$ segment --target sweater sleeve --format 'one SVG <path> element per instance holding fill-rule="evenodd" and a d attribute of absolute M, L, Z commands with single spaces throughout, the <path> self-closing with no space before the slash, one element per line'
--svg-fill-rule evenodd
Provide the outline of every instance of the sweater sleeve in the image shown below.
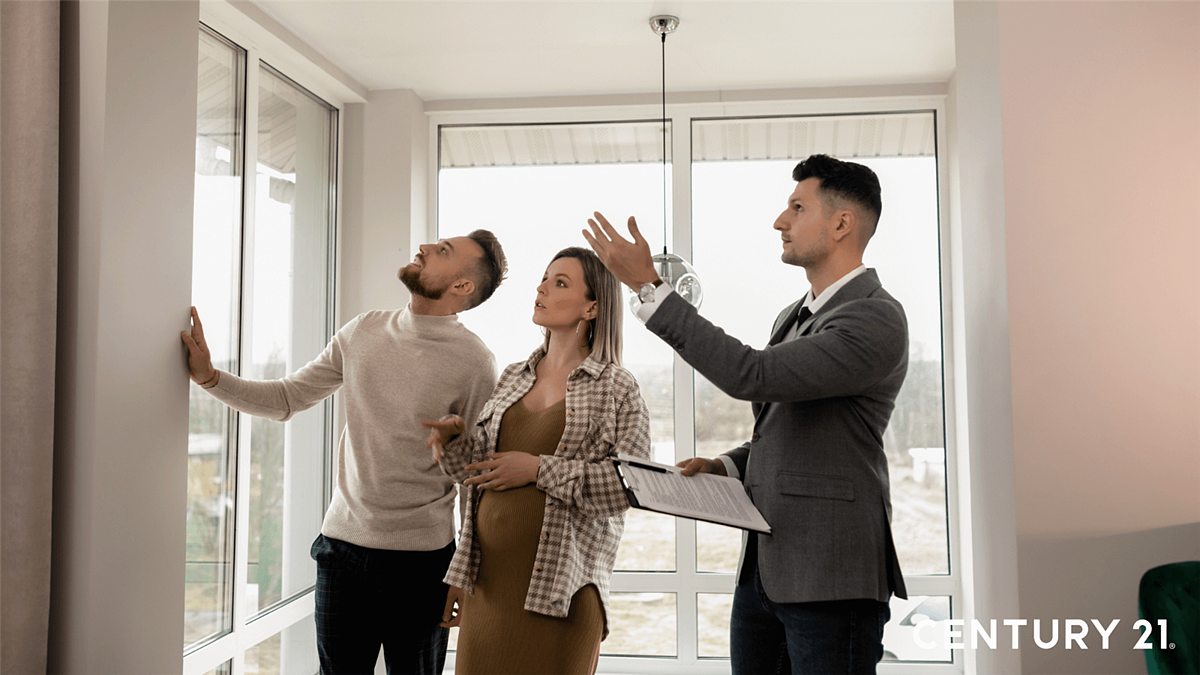
<path fill-rule="evenodd" d="M 648 407 L 631 375 L 630 382 L 617 404 L 614 444 L 608 453 L 584 460 L 548 455 L 542 455 L 537 481 L 537 487 L 572 508 L 591 517 L 610 517 L 622 514 L 629 508 L 629 503 L 611 461 L 614 454 L 625 454 L 649 460 L 651 445 Z"/>
<path fill-rule="evenodd" d="M 287 421 L 296 414 L 312 407 L 334 393 L 343 383 L 343 362 L 345 349 L 361 317 L 349 323 L 338 332 L 318 357 L 295 372 L 281 379 L 261 381 L 250 380 L 222 371 L 217 384 L 206 391 L 227 405 L 242 412 L 282 422 Z"/>

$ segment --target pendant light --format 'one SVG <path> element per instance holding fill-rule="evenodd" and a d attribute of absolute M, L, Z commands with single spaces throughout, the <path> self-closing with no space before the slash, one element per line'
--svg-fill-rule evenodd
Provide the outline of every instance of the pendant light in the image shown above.
<path fill-rule="evenodd" d="M 700 280 L 692 266 L 682 257 L 668 252 L 666 243 L 669 239 L 667 215 L 668 178 L 667 169 L 667 121 L 665 101 L 666 88 L 665 45 L 667 35 L 674 32 L 680 23 L 678 17 L 667 15 L 659 15 L 651 18 L 649 22 L 654 33 L 661 36 L 662 52 L 662 132 L 663 202 L 663 225 L 664 243 L 663 252 L 652 257 L 655 269 L 665 284 L 670 285 L 678 295 L 698 309 L 703 299 L 703 293 Z M 641 303 L 636 292 L 632 292 L 629 297 L 630 308 L 635 314 Z"/>

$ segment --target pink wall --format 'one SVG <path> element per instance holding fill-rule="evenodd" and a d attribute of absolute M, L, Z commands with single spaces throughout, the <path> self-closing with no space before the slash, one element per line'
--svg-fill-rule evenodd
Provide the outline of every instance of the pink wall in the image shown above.
<path fill-rule="evenodd" d="M 1149 566 L 1200 556 L 1200 226 L 1200 2 L 1000 2 L 999 7 L 1000 69 L 1011 347 L 1020 598 L 1023 618 L 1121 618 L 1121 646 L 1104 652 L 1022 650 L 1023 672 L 1143 672 L 1142 653 L 1132 651 L 1138 576 Z"/>

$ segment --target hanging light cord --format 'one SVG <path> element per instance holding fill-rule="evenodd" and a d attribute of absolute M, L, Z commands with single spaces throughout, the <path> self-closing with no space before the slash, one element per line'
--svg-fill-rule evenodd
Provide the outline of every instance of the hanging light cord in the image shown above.
<path fill-rule="evenodd" d="M 664 31 L 661 35 L 662 53 L 662 136 L 663 206 L 663 216 L 664 242 L 663 251 L 664 255 L 668 253 L 667 191 L 668 180 L 667 175 L 667 119 L 665 103 L 665 89 L 666 85 L 665 74 L 665 44 L 667 35 Z"/>

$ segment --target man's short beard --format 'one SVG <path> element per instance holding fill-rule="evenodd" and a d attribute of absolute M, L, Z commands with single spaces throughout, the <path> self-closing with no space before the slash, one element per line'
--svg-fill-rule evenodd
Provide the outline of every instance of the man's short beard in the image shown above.
<path fill-rule="evenodd" d="M 816 261 L 810 254 L 806 255 L 802 255 L 793 251 L 792 253 L 785 253 L 781 255 L 781 260 L 784 264 L 807 268 Z"/>
<path fill-rule="evenodd" d="M 431 288 L 422 282 L 420 276 L 421 270 L 415 270 L 405 267 L 400 271 L 400 280 L 412 294 L 434 301 L 439 300 L 445 292 L 446 287 L 438 289 Z"/>

